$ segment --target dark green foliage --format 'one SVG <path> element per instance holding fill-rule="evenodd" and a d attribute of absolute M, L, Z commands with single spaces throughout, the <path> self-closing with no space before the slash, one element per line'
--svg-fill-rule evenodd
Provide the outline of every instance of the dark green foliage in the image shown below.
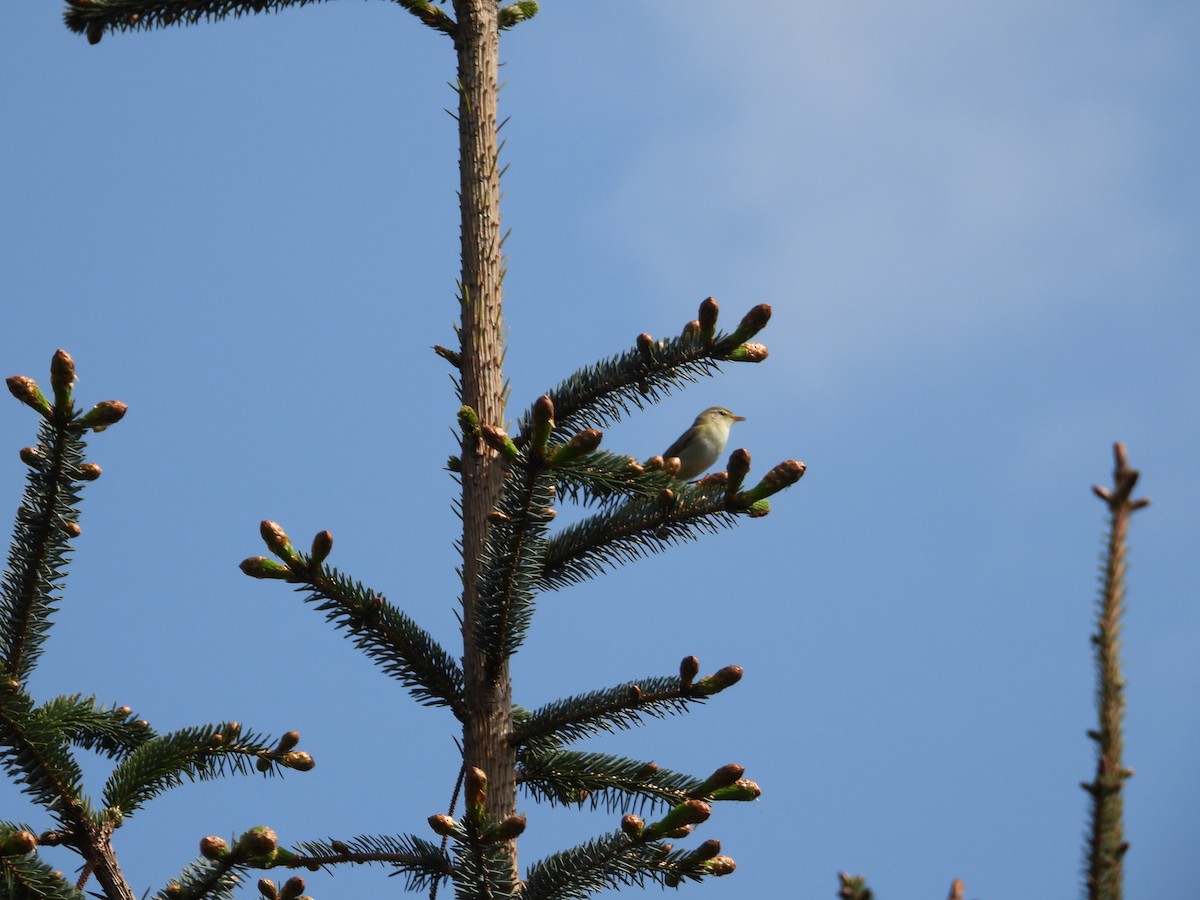
<path fill-rule="evenodd" d="M 265 774 L 274 774 L 280 762 L 269 757 L 273 740 L 242 730 L 238 723 L 222 723 L 181 730 L 149 740 L 120 761 L 107 779 L 103 794 L 106 807 L 118 809 L 125 818 L 153 797 L 188 780 L 208 780 L 230 774 L 251 774 L 260 760 L 269 760 L 272 764 L 265 767 Z"/>
<path fill-rule="evenodd" d="M 599 503 L 611 503 L 635 497 L 651 497 L 660 495 L 664 489 L 678 486 L 678 480 L 660 470 L 648 470 L 635 474 L 630 465 L 635 461 L 629 457 L 605 451 L 598 451 L 586 457 L 554 468 L 557 489 L 562 500 L 587 506 Z"/>
<path fill-rule="evenodd" d="M 677 804 L 686 799 L 702 782 L 694 777 L 659 768 L 646 762 L 605 754 L 558 750 L 538 751 L 530 750 L 521 755 L 519 783 L 533 797 L 558 805 L 570 806 L 589 802 L 592 808 L 602 806 L 609 811 L 645 810 L 646 805 Z"/>
<path fill-rule="evenodd" d="M 0 668 L 0 763 L 14 783 L 22 785 L 22 791 L 44 806 L 59 819 L 65 806 L 80 794 L 82 777 L 79 767 L 71 755 L 65 737 L 44 717 L 38 715 L 28 695 L 16 685 L 10 674 Z"/>
<path fill-rule="evenodd" d="M 91 43 L 97 43 L 106 31 L 146 30 L 177 25 L 190 25 L 251 14 L 279 12 L 286 8 L 306 6 L 321 0 L 67 0 L 68 6 L 63 19 L 70 30 L 87 36 Z M 441 7 L 427 0 L 391 0 L 417 18 L 424 24 L 453 38 L 458 24 Z M 508 29 L 535 16 L 539 8 L 535 0 L 519 0 L 500 9 L 499 25 L 501 29 Z"/>
<path fill-rule="evenodd" d="M 474 838 L 455 841 L 457 848 L 452 879 L 457 900 L 495 900 L 499 897 L 510 896 L 514 893 L 512 859 L 507 843 L 486 844 Z"/>
<path fill-rule="evenodd" d="M 52 867 L 33 854 L 16 856 L 12 855 L 0 856 L 0 898 L 7 900 L 84 900 L 85 895 L 72 886 Z"/>
<path fill-rule="evenodd" d="M 554 701 L 522 717 L 514 732 L 514 740 L 518 745 L 534 750 L 554 749 L 594 734 L 630 729 L 641 723 L 643 716 L 659 718 L 688 711 L 688 704 L 705 702 L 703 697 L 690 695 L 682 686 L 679 676 L 656 676 Z"/>
<path fill-rule="evenodd" d="M 463 678 L 460 666 L 432 637 L 406 614 L 358 582 L 350 579 L 331 567 L 322 566 L 307 578 L 305 586 L 299 588 L 329 622 L 348 631 L 355 645 L 392 677 L 404 684 L 422 705 L 448 707 L 461 719 L 463 712 Z"/>
<path fill-rule="evenodd" d="M 42 718 L 48 727 L 58 729 L 60 734 L 78 748 L 97 752 L 110 758 L 120 757 L 151 739 L 152 733 L 134 718 L 132 712 L 127 709 L 97 709 L 95 698 L 73 695 L 54 698 L 34 710 L 34 714 Z"/>
<path fill-rule="evenodd" d="M 569 898 L 585 898 L 601 890 L 626 886 L 643 886 L 649 881 L 663 882 L 670 869 L 666 866 L 672 854 L 659 842 L 643 843 L 618 832 L 556 854 L 534 864 L 530 869 L 521 900 L 565 900 Z"/>
<path fill-rule="evenodd" d="M 494 677 L 502 662 L 514 653 L 523 641 L 533 614 L 533 596 L 543 566 L 542 557 L 547 529 L 553 515 L 550 509 L 553 499 L 550 490 L 553 477 L 537 468 L 516 466 L 511 472 L 489 532 L 480 578 L 480 585 L 475 616 L 477 641 L 486 650 L 488 678 Z"/>
<path fill-rule="evenodd" d="M 724 488 L 681 488 L 672 496 L 630 500 L 619 506 L 604 509 L 551 537 L 546 547 L 542 586 L 548 589 L 559 589 L 600 575 L 606 570 L 668 549 L 674 544 L 736 525 L 735 513 L 729 511 Z"/>
<path fill-rule="evenodd" d="M 14 678 L 23 683 L 36 663 L 49 630 L 70 555 L 71 533 L 65 529 L 78 520 L 85 445 L 77 428 L 72 427 L 70 412 L 65 411 L 40 424 L 37 444 L 30 459 L 25 491 L 17 512 L 6 570 L 0 583 L 0 661 Z"/>
<path fill-rule="evenodd" d="M 564 439 L 586 427 L 603 427 L 621 420 L 635 409 L 641 410 L 668 396 L 671 392 L 719 371 L 718 361 L 713 358 L 711 345 L 698 335 L 687 335 L 652 345 L 648 350 L 636 348 L 581 369 L 548 393 L 555 410 L 555 435 Z M 527 438 L 531 417 L 528 413 L 519 421 L 522 439 Z"/>
<path fill-rule="evenodd" d="M 383 866 L 393 869 L 392 875 L 403 875 L 405 888 L 409 891 L 427 891 L 437 882 L 447 878 L 452 870 L 451 860 L 447 854 L 436 845 L 426 840 L 410 835 L 391 836 L 365 835 L 342 840 L 313 840 L 298 842 L 293 848 L 297 855 L 308 858 L 314 863 L 328 866 L 339 863 L 370 864 Z"/>
<path fill-rule="evenodd" d="M 155 900 L 182 900 L 186 898 L 206 897 L 212 900 L 232 900 L 235 888 L 240 884 L 239 869 L 245 869 L 220 860 L 197 859 L 188 865 L 170 885 L 171 894 L 165 889 L 154 894 Z"/>

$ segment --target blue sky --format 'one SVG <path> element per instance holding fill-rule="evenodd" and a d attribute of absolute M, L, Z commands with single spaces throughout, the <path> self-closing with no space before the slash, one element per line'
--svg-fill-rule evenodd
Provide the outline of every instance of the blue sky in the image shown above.
<path fill-rule="evenodd" d="M 557 696 L 674 670 L 683 655 L 747 668 L 742 685 L 695 713 L 591 744 L 699 774 L 736 760 L 765 788 L 758 804 L 721 807 L 699 836 L 718 837 L 740 866 L 735 876 L 684 889 L 699 897 L 833 897 L 837 870 L 866 873 L 880 898 L 940 897 L 958 876 L 972 898 L 1062 897 L 1078 890 L 1094 682 L 1089 647 L 1104 510 L 1088 488 L 1109 478 L 1112 440 L 1124 440 L 1154 505 L 1134 519 L 1126 628 L 1129 896 L 1185 896 L 1197 880 L 1198 788 L 1200 449 L 1200 169 L 1200 12 L 1194 4 L 719 3 L 546 3 L 540 15 L 504 37 L 508 353 L 513 415 L 579 365 L 629 347 L 637 333 L 674 334 L 714 294 L 729 325 L 756 302 L 774 305 L 766 364 L 736 367 L 608 430 L 605 447 L 643 457 L 662 450 L 703 407 L 720 403 L 747 417 L 733 432 L 760 472 L 786 457 L 805 460 L 809 473 L 760 520 L 541 600 L 529 643 L 513 665 L 518 702 L 534 707 Z M 446 805 L 456 768 L 450 716 L 418 708 L 284 588 L 243 578 L 236 562 L 261 551 L 256 523 L 274 517 L 299 541 L 326 527 L 336 536 L 333 563 L 381 591 L 455 648 L 452 482 L 443 472 L 456 405 L 447 369 L 428 347 L 451 342 L 458 240 L 450 44 L 389 3 L 333 3 L 189 29 L 107 36 L 96 48 L 62 28 L 56 4 L 21 2 L 8 11 L 0 45 L 4 162 L 0 176 L 0 368 L 44 380 L 57 346 L 76 356 L 81 399 L 128 401 L 128 418 L 90 443 L 105 476 L 90 488 L 66 600 L 32 688 L 40 696 L 80 691 L 132 706 L 161 730 L 231 718 L 275 734 L 296 727 L 319 764 L 309 775 L 189 786 L 131 817 L 117 844 L 136 889 L 157 888 L 195 854 L 198 838 L 270 823 L 284 839 L 414 831 Z M 522 863 L 615 826 L 619 816 L 543 809 L 527 801 Z M 15 509 L 34 418 L 13 402 L 0 417 L 0 481 Z M 379 870 L 310 879 L 310 893 L 327 898 L 392 888 Z M 0 785 L 0 817 L 31 816 L 12 786 Z"/>

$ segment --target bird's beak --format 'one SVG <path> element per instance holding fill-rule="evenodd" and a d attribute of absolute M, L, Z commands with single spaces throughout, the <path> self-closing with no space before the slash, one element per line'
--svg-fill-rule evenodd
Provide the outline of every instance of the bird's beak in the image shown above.
<path fill-rule="evenodd" d="M 747 418 L 741 416 L 735 415 L 732 416 L 732 417 L 734 421 L 745 421 L 746 419 Z"/>

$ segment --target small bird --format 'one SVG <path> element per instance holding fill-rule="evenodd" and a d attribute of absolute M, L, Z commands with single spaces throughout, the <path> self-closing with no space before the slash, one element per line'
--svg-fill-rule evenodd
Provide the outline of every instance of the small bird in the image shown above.
<path fill-rule="evenodd" d="M 726 408 L 715 406 L 703 411 L 695 420 L 692 426 L 679 437 L 663 454 L 664 459 L 675 457 L 680 460 L 680 470 L 676 476 L 683 480 L 690 480 L 704 472 L 714 464 L 724 451 L 732 425 L 736 422 L 745 421 L 744 417 L 736 415 Z"/>

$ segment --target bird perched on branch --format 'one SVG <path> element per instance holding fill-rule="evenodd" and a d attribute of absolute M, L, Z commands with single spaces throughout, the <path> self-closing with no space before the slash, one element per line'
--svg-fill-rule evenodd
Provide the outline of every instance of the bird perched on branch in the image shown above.
<path fill-rule="evenodd" d="M 680 468 L 676 476 L 683 480 L 690 480 L 709 469 L 724 452 L 733 423 L 746 420 L 723 407 L 715 406 L 703 411 L 695 420 L 692 426 L 679 437 L 663 454 L 664 460 L 674 457 L 680 459 Z"/>

